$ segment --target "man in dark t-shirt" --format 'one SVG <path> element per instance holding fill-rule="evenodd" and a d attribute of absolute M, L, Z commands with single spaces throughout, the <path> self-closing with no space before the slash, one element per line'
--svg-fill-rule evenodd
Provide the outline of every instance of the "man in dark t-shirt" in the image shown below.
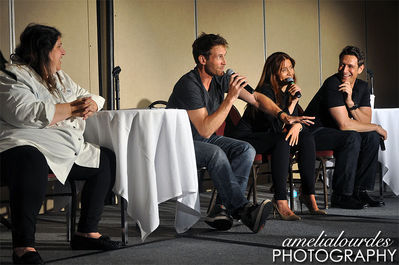
<path fill-rule="evenodd" d="M 332 187 L 332 207 L 336 207 L 352 209 L 361 209 L 367 206 L 375 207 L 382 206 L 383 202 L 373 199 L 368 195 L 367 190 L 373 190 L 377 168 L 377 158 L 380 139 L 386 139 L 387 133 L 381 126 L 371 123 L 370 93 L 366 82 L 356 78 L 364 70 L 364 57 L 359 48 L 352 46 L 346 46 L 340 54 L 338 72 L 327 79 L 311 101 L 305 111 L 305 115 L 313 115 L 317 117 L 313 127 L 317 150 L 334 150 L 335 166 Z"/>
<path fill-rule="evenodd" d="M 279 118 L 288 125 L 295 122 L 312 123 L 308 117 L 294 117 L 282 112 L 280 108 L 264 95 L 253 91 L 249 88 L 243 89 L 247 84 L 246 78 L 237 74 L 225 74 L 224 69 L 226 62 L 225 57 L 228 43 L 222 36 L 202 33 L 193 43 L 193 56 L 197 66 L 191 71 L 183 76 L 176 84 L 168 102 L 168 108 L 177 108 L 187 110 L 192 129 L 197 166 L 199 168 L 206 167 L 209 174 L 218 192 L 216 204 L 209 212 L 205 220 L 210 226 L 220 230 L 227 230 L 231 228 L 234 218 L 239 219 L 255 233 L 262 229 L 268 215 L 272 209 L 272 204 L 269 199 L 254 205 L 245 198 L 245 192 L 249 174 L 255 154 L 253 147 L 246 142 L 222 136 L 218 136 L 214 133 L 223 123 L 236 99 L 240 98 L 253 105 Z"/>

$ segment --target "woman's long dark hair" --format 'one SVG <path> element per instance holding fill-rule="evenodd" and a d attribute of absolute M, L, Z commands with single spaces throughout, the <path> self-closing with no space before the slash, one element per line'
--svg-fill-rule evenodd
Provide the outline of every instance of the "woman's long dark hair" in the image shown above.
<path fill-rule="evenodd" d="M 287 54 L 283 52 L 275 52 L 268 57 L 265 63 L 261 77 L 255 91 L 259 91 L 263 87 L 269 84 L 272 88 L 276 97 L 276 104 L 282 108 L 283 93 L 282 95 L 281 87 L 285 84 L 281 84 L 281 83 L 278 77 L 278 74 L 282 66 L 282 63 L 288 58 L 291 62 L 293 67 L 295 67 L 295 60 Z M 249 104 L 247 106 L 250 110 L 251 114 L 255 115 L 256 108 Z M 294 81 L 296 81 L 296 78 L 294 74 Z"/>
<path fill-rule="evenodd" d="M 56 82 L 51 72 L 49 54 L 55 45 L 59 37 L 61 37 L 61 33 L 56 28 L 38 24 L 29 24 L 22 33 L 20 37 L 20 43 L 15 50 L 15 53 L 11 55 L 11 60 L 15 63 L 28 65 L 36 71 L 38 75 L 42 78 L 50 92 L 54 93 L 56 86 Z"/>

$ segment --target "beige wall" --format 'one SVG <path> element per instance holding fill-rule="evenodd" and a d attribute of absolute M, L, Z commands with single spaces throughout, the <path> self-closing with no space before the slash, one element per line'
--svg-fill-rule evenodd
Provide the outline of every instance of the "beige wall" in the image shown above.
<path fill-rule="evenodd" d="M 8 1 L 0 0 L 0 49 L 2 52 L 5 58 L 8 60 L 10 54 L 9 49 L 9 26 L 8 5 Z"/>
<path fill-rule="evenodd" d="M 298 84 L 302 90 L 302 96 L 300 100 L 300 105 L 305 108 L 319 87 L 319 77 L 320 73 L 319 64 L 318 25 L 318 9 L 316 0 L 304 0 L 292 1 L 272 0 L 266 2 L 266 43 L 267 57 L 276 52 L 281 51 L 285 52 L 295 59 L 296 63 L 295 70 Z"/>
<path fill-rule="evenodd" d="M 120 82 L 121 108 L 147 107 L 150 102 L 160 99 L 168 100 L 173 87 L 182 74 L 194 67 L 191 51 L 191 45 L 194 38 L 194 8 L 193 1 L 181 0 L 154 1 L 150 0 L 115 0 L 114 4 L 115 20 L 115 65 L 121 66 Z"/>
<path fill-rule="evenodd" d="M 365 1 L 320 0 L 266 0 L 263 11 L 263 0 L 249 0 L 245 1 L 235 0 L 197 0 L 197 33 L 218 33 L 225 37 L 229 43 L 226 68 L 230 68 L 248 77 L 249 82 L 254 88 L 259 80 L 264 62 L 264 56 L 277 51 L 285 51 L 297 61 L 296 71 L 299 84 L 303 90 L 301 104 L 305 108 L 324 80 L 337 71 L 339 53 L 344 46 L 351 44 L 366 50 L 366 37 L 369 44 L 368 58 L 374 58 L 374 64 L 381 65 L 382 61 L 374 57 L 375 49 L 371 50 L 374 37 L 366 35 L 366 6 Z M 194 66 L 191 51 L 191 45 L 196 34 L 194 26 L 195 15 L 194 10 L 194 1 L 180 0 L 115 0 L 115 65 L 122 66 L 121 81 L 121 108 L 143 107 L 151 101 L 168 98 L 177 80 Z M 396 97 L 389 99 L 381 98 L 376 101 L 378 107 L 399 105 L 399 98 L 396 92 L 390 90 L 395 87 L 384 86 L 379 93 L 383 97 L 393 93 Z M 388 75 L 385 71 L 386 66 L 376 67 L 375 72 L 379 72 L 379 79 L 390 80 L 398 87 L 396 75 Z M 378 18 L 386 11 L 393 13 L 398 4 L 391 1 L 391 7 L 387 8 L 383 3 L 368 1 L 380 8 Z M 398 26 L 397 14 L 386 18 L 380 24 L 396 23 L 396 30 Z M 241 112 L 246 104 L 238 101 L 236 104 Z M 264 21 L 266 26 L 266 43 L 264 43 Z M 320 33 L 318 14 L 320 2 Z M 377 19 L 370 16 L 367 21 Z M 360 77 L 366 79 L 365 73 Z M 319 47 L 319 32 L 321 43 Z"/>
<path fill-rule="evenodd" d="M 365 23 L 364 2 L 360 1 L 342 1 L 338 0 L 332 1 L 320 1 L 320 28 L 321 40 L 322 62 L 322 79 L 324 80 L 337 70 L 338 66 L 338 56 L 342 49 L 347 45 L 354 45 L 365 51 L 366 46 L 365 27 Z M 359 78 L 366 79 L 365 71 Z"/>
<path fill-rule="evenodd" d="M 30 23 L 38 23 L 56 27 L 63 35 L 62 39 L 66 54 L 63 59 L 63 63 L 62 67 L 78 84 L 94 93 L 98 94 L 98 71 L 97 48 L 96 4 L 94 0 L 15 0 L 15 28 L 16 44 L 19 45 L 19 36 L 26 26 Z M 5 50 L 9 40 L 7 35 L 7 41 L 3 44 L 3 37 L 0 44 L 0 50 Z M 2 24 L 1 29 L 2 37 L 3 35 L 3 15 L 1 19 Z M 4 2 L 8 3 L 8 1 L 1 0 L 1 6 L 4 6 Z M 8 10 L 8 4 L 5 8 Z"/>
<path fill-rule="evenodd" d="M 249 0 L 245 1 L 237 0 L 222 0 L 218 1 L 208 0 L 198 0 L 198 35 L 202 32 L 211 33 L 217 33 L 222 35 L 228 41 L 229 45 L 226 58 L 227 64 L 225 69 L 231 68 L 236 72 L 247 77 L 250 85 L 255 88 L 259 79 L 262 69 L 264 61 L 263 34 L 263 23 L 262 0 Z M 242 111 L 246 102 L 239 100 L 234 104 Z"/>
<path fill-rule="evenodd" d="M 367 67 L 371 69 L 374 73 L 375 79 L 374 85 L 375 99 L 375 107 L 399 107 L 399 18 L 399 1 L 366 1 L 367 35 L 367 48 L 368 52 L 367 61 Z"/>
<path fill-rule="evenodd" d="M 375 79 L 376 107 L 399 107 L 398 32 L 398 1 L 286 0 L 265 0 L 265 10 L 263 10 L 263 0 L 197 0 L 198 24 L 198 34 L 202 31 L 222 34 L 229 42 L 227 67 L 247 76 L 250 84 L 255 87 L 260 77 L 265 56 L 277 51 L 285 51 L 297 61 L 296 71 L 299 85 L 304 89 L 301 104 L 305 108 L 322 81 L 337 70 L 339 52 L 345 45 L 352 44 L 367 50 L 367 66 L 374 71 Z M 194 67 L 191 51 L 191 46 L 196 34 L 195 29 L 194 0 L 114 0 L 115 24 L 115 65 L 121 65 L 121 108 L 144 107 L 150 102 L 159 99 L 168 99 L 175 83 L 182 75 Z M 96 18 L 96 0 L 15 0 L 17 44 L 20 33 L 29 22 L 45 23 L 59 28 L 63 34 L 63 40 L 67 53 L 63 61 L 63 68 L 81 85 L 97 93 L 98 87 Z M 0 49 L 8 57 L 8 1 L 0 0 Z M 318 21 L 318 6 L 320 2 L 320 33 Z M 264 43 L 263 26 L 265 21 L 266 43 Z M 239 110 L 243 109 L 244 103 L 239 103 Z M 322 43 L 319 47 L 319 32 Z"/>

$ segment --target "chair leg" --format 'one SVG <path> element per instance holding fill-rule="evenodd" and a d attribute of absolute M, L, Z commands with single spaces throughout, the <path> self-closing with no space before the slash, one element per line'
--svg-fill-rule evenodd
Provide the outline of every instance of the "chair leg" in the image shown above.
<path fill-rule="evenodd" d="M 11 224 L 7 219 L 0 215 L 0 223 L 7 227 L 7 228 L 11 230 L 12 229 L 12 225 Z"/>
<path fill-rule="evenodd" d="M 379 171 L 380 178 L 379 179 L 379 188 L 380 200 L 383 201 L 384 201 L 383 192 L 383 184 L 384 186 L 383 179 L 383 167 L 381 163 L 378 163 Z"/>
<path fill-rule="evenodd" d="M 201 168 L 197 170 L 198 180 L 199 192 L 202 193 L 205 191 L 205 190 L 202 184 L 203 184 L 204 176 L 206 169 L 204 166 L 203 168 Z"/>
<path fill-rule="evenodd" d="M 249 187 L 247 195 L 247 200 L 249 201 L 253 191 L 254 185 L 254 183 L 251 183 L 251 185 Z M 253 174 L 253 170 L 252 169 L 251 174 Z"/>
<path fill-rule="evenodd" d="M 252 194 L 253 186 L 253 184 L 251 184 L 248 190 L 247 199 L 248 200 L 249 200 Z"/>
<path fill-rule="evenodd" d="M 256 204 L 257 204 L 257 191 L 256 187 L 257 183 L 257 175 L 259 170 L 259 166 L 257 165 L 256 165 L 252 167 L 253 169 L 253 177 L 252 175 L 253 179 L 252 178 L 253 182 L 253 203 Z"/>
<path fill-rule="evenodd" d="M 208 215 L 215 205 L 216 203 L 217 194 L 217 190 L 218 189 L 214 188 L 212 194 L 208 207 L 207 211 L 207 215 Z"/>
<path fill-rule="evenodd" d="M 321 163 L 323 175 L 323 179 L 324 197 L 324 201 L 325 209 L 328 209 L 328 195 L 327 180 L 328 176 L 327 175 L 326 166 L 327 160 L 325 159 L 321 159 L 320 163 Z"/>
<path fill-rule="evenodd" d="M 72 238 L 72 226 L 71 209 L 72 199 L 70 198 L 68 203 L 65 207 L 66 218 L 67 230 L 67 234 L 66 232 L 67 237 L 67 241 L 70 242 Z"/>
<path fill-rule="evenodd" d="M 252 166 L 251 175 L 250 175 L 252 178 L 252 183 L 249 187 L 248 193 L 247 196 L 247 200 L 250 200 L 252 194 L 253 203 L 256 204 L 257 202 L 257 191 L 256 187 L 257 183 L 257 178 L 259 169 L 259 165 L 253 164 Z"/>
<path fill-rule="evenodd" d="M 293 182 L 293 169 L 292 171 L 293 163 L 292 158 L 290 158 L 288 172 L 289 188 L 290 206 L 291 210 L 294 211 L 294 196 L 293 191 L 294 187 Z"/>
<path fill-rule="evenodd" d="M 126 216 L 127 204 L 126 200 L 122 197 L 120 197 L 121 216 L 121 233 L 122 243 L 125 247 L 128 243 L 128 224 Z"/>
<path fill-rule="evenodd" d="M 75 232 L 76 228 L 76 215 L 78 199 L 77 196 L 78 196 L 77 192 L 76 185 L 75 181 L 71 180 L 72 181 L 69 181 L 71 192 L 71 206 L 69 210 L 68 208 L 70 219 L 68 226 L 68 231 L 67 233 L 68 241 L 71 241 L 72 237 Z"/>

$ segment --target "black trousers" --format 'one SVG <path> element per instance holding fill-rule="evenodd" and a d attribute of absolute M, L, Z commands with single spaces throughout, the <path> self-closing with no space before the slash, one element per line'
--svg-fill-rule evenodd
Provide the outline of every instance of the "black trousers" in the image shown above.
<path fill-rule="evenodd" d="M 302 186 L 302 192 L 307 195 L 311 194 L 315 194 L 315 143 L 313 135 L 305 128 L 300 134 L 299 137 L 298 145 L 290 148 L 289 143 L 285 139 L 286 133 L 262 132 L 253 132 L 249 133 L 244 131 L 237 131 L 234 133 L 234 137 L 249 142 L 255 149 L 257 153 L 266 155 L 271 154 L 271 162 L 272 178 L 275 192 L 274 197 L 277 200 L 287 200 L 287 192 L 286 185 L 287 181 L 290 152 L 298 151 L 298 162 Z"/>
<path fill-rule="evenodd" d="M 32 146 L 19 146 L 0 153 L 1 169 L 1 182 L 9 186 L 10 198 L 11 218 L 13 227 L 12 231 L 13 247 L 35 247 L 36 219 L 45 196 L 49 171 L 49 167 L 44 156 L 39 150 Z M 100 220 L 104 205 L 104 201 L 110 193 L 115 181 L 115 155 L 111 150 L 101 147 L 100 164 L 99 168 L 94 168 L 82 167 L 74 164 L 67 179 L 76 180 L 85 180 L 81 198 L 81 211 L 78 228 L 78 231 L 83 233 L 94 232 L 98 232 L 97 227 Z"/>
<path fill-rule="evenodd" d="M 374 186 L 377 169 L 379 142 L 380 136 L 375 132 L 341 131 L 337 129 L 320 127 L 313 132 L 315 138 L 317 150 L 333 150 L 335 159 L 335 167 L 333 176 L 332 187 L 334 193 L 338 195 L 345 195 L 350 196 L 355 192 L 359 190 L 373 190 Z"/>

